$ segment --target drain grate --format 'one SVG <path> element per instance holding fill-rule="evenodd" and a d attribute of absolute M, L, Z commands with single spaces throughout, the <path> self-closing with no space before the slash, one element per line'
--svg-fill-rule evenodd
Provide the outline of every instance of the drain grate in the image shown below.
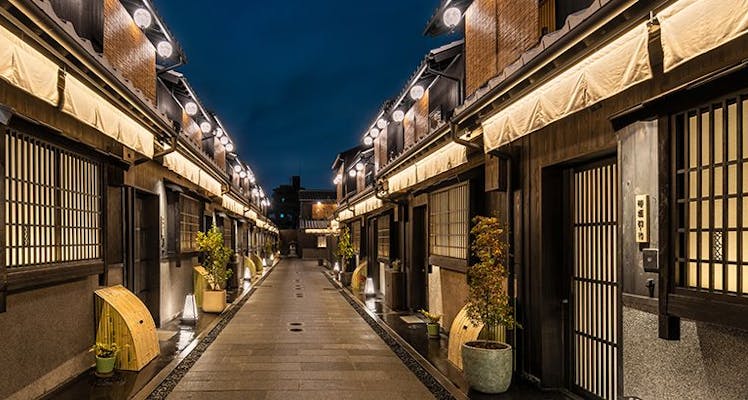
<path fill-rule="evenodd" d="M 294 332 L 303 332 L 303 329 L 299 328 L 292 328 L 290 329 L 289 330 L 289 331 Z"/>
<path fill-rule="evenodd" d="M 291 326 L 303 326 L 303 323 L 301 322 L 292 322 L 288 324 Z"/>

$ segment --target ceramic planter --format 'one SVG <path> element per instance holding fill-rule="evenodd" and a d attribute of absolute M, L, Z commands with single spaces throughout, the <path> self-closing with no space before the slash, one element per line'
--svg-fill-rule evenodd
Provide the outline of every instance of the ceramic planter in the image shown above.
<path fill-rule="evenodd" d="M 105 358 L 96 356 L 96 373 L 99 375 L 106 376 L 112 374 L 115 364 L 116 360 L 116 356 Z"/>
<path fill-rule="evenodd" d="M 203 296 L 202 308 L 204 312 L 213 313 L 221 313 L 226 307 L 226 290 L 219 291 L 215 291 L 205 290 Z"/>
<path fill-rule="evenodd" d="M 440 325 L 437 323 L 427 322 L 427 327 L 428 337 L 432 339 L 436 339 L 440 338 Z"/>
<path fill-rule="evenodd" d="M 507 344 L 494 341 L 474 341 L 463 344 L 462 349 L 463 372 L 466 380 L 471 387 L 480 392 L 492 394 L 503 393 L 508 389 L 511 382 L 512 374 L 512 348 Z M 489 344 L 499 348 L 486 348 L 478 347 L 482 344 Z"/>

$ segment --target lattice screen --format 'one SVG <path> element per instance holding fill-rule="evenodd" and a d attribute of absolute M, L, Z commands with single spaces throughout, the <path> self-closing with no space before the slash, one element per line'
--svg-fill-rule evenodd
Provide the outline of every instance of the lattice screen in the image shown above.
<path fill-rule="evenodd" d="M 180 211 L 180 250 L 183 252 L 193 252 L 198 250 L 198 246 L 196 240 L 197 233 L 200 229 L 201 210 L 202 206 L 202 203 L 188 196 L 180 194 L 180 200 L 181 204 Z"/>
<path fill-rule="evenodd" d="M 469 201 L 468 184 L 464 183 L 438 192 L 432 193 L 429 199 L 429 222 L 430 254 L 462 259 L 466 259 L 468 254 L 469 214 Z"/>
<path fill-rule="evenodd" d="M 56 146 L 19 132 L 8 130 L 5 136 L 5 167 L 6 265 L 10 268 L 54 263 L 96 259 L 101 258 L 102 204 L 102 180 L 100 163 L 85 158 Z"/>
<path fill-rule="evenodd" d="M 377 256 L 380 258 L 390 258 L 390 215 L 389 214 L 381 216 L 377 219 L 377 235 L 378 251 Z"/>
<path fill-rule="evenodd" d="M 676 269 L 676 280 L 680 286 L 716 293 L 745 295 L 748 282 L 748 270 L 743 266 L 748 260 L 748 180 L 748 99 L 734 97 L 677 115 L 674 119 L 675 138 L 678 149 L 676 168 L 678 215 L 678 236 L 676 246 L 678 265 Z"/>
<path fill-rule="evenodd" d="M 350 230 L 350 234 L 352 246 L 356 254 L 360 254 L 361 229 L 361 225 L 360 221 L 356 221 L 351 223 Z"/>

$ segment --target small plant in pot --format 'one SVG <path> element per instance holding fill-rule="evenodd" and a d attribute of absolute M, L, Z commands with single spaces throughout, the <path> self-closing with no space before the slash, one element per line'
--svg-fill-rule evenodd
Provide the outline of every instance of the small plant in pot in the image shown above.
<path fill-rule="evenodd" d="M 402 262 L 400 259 L 396 259 L 391 262 L 391 267 L 393 272 L 400 272 L 402 267 Z"/>
<path fill-rule="evenodd" d="M 115 366 L 117 353 L 118 353 L 118 348 L 116 343 L 97 343 L 91 347 L 91 351 L 95 354 L 96 362 L 95 367 L 97 376 L 108 376 L 112 374 Z"/>
<path fill-rule="evenodd" d="M 226 282 L 233 272 L 226 267 L 232 254 L 232 250 L 225 246 L 223 240 L 223 236 L 219 228 L 214 225 L 207 233 L 197 232 L 197 242 L 199 250 L 203 255 L 203 260 L 202 265 L 207 272 L 206 279 L 207 287 L 203 294 L 203 300 L 202 307 L 204 312 L 218 313 L 222 312 L 226 307 Z"/>
<path fill-rule="evenodd" d="M 427 325 L 427 329 L 428 337 L 432 339 L 436 339 L 440 338 L 440 327 L 439 323 L 442 317 L 442 314 L 435 314 L 423 309 L 419 310 L 419 312 L 422 315 L 428 320 Z"/>
<path fill-rule="evenodd" d="M 336 253 L 341 261 L 341 270 L 339 279 L 344 286 L 350 286 L 352 275 L 355 268 L 351 268 L 349 265 L 354 258 L 356 254 L 351 241 L 350 231 L 348 227 L 343 227 L 340 232 Z"/>
<path fill-rule="evenodd" d="M 467 274 L 469 291 L 467 310 L 468 316 L 475 325 L 482 324 L 490 332 L 498 332 L 498 328 L 502 326 L 507 329 L 519 327 L 514 318 L 509 296 L 506 291 L 508 282 L 506 231 L 498 217 L 479 216 L 474 218 L 474 226 L 471 231 L 473 238 L 471 248 L 478 261 L 470 266 Z M 505 343 L 493 340 L 479 340 L 465 343 L 462 348 L 463 371 L 467 381 L 473 389 L 486 393 L 501 393 L 507 390 L 511 382 L 513 367 L 511 346 Z"/>

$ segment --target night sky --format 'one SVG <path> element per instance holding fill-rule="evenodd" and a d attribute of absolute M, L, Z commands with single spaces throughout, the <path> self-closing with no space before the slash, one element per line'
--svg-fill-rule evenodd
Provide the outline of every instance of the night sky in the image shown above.
<path fill-rule="evenodd" d="M 188 63 L 178 69 L 184 73 L 206 107 L 215 111 L 225 124 L 236 144 L 241 158 L 249 163 L 266 191 L 288 182 L 291 175 L 301 175 L 305 188 L 332 188 L 332 173 L 330 167 L 337 153 L 358 144 L 365 130 L 385 100 L 397 95 L 429 49 L 455 39 L 443 37 L 434 39 L 423 36 L 423 31 L 439 0 L 390 0 L 368 1 L 330 0 L 313 1 L 305 0 L 268 1 L 226 0 L 217 2 L 155 0 L 155 6 L 186 53 Z"/>

